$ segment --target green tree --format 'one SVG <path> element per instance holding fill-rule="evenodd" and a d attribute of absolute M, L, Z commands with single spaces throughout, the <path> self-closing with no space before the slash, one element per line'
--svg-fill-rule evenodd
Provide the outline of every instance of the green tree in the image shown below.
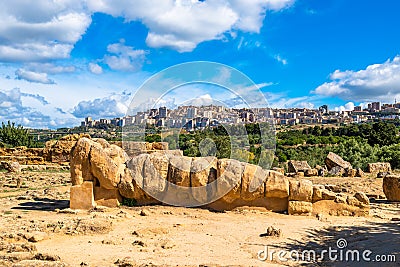
<path fill-rule="evenodd" d="M 6 125 L 3 121 L 2 123 L 2 127 L 0 129 L 0 142 L 13 147 L 21 146 L 34 147 L 36 146 L 36 144 L 33 140 L 33 137 L 29 134 L 28 130 L 23 128 L 21 125 L 15 126 L 15 125 L 14 121 L 12 124 L 9 120 L 7 124 Z"/>

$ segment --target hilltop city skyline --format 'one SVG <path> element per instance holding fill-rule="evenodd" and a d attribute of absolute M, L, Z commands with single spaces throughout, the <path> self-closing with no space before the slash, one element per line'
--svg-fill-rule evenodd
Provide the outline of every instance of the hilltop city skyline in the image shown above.
<path fill-rule="evenodd" d="M 326 104 L 333 110 L 351 110 L 356 106 L 366 107 L 369 102 L 394 103 L 400 96 L 400 35 L 395 34 L 400 1 L 384 0 L 378 4 L 372 1 L 318 0 L 299 0 L 211 1 L 181 0 L 156 2 L 144 0 L 130 1 L 92 0 L 36 1 L 34 5 L 25 1 L 3 1 L 0 7 L 0 121 L 13 121 L 26 127 L 55 129 L 77 125 L 86 117 L 109 118 L 125 116 L 132 98 L 143 83 L 155 74 L 174 65 L 194 61 L 209 61 L 224 64 L 240 71 L 254 81 L 272 108 L 305 108 L 314 109 Z M 179 105 L 187 99 L 210 97 L 219 99 L 212 89 L 206 89 L 193 85 L 169 100 L 172 104 Z M 214 79 L 226 79 L 231 73 L 224 72 Z"/>

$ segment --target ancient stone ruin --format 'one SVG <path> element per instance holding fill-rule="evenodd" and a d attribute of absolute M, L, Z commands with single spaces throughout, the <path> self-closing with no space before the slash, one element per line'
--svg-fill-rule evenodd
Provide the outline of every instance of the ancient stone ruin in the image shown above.
<path fill-rule="evenodd" d="M 387 199 L 390 201 L 400 201 L 400 177 L 395 175 L 386 175 L 383 180 L 383 190 L 385 194 Z"/>
<path fill-rule="evenodd" d="M 390 173 L 391 171 L 391 167 L 390 163 L 384 162 L 379 162 L 377 163 L 369 163 L 367 166 L 368 172 L 376 174 L 380 172 Z"/>
<path fill-rule="evenodd" d="M 90 209 L 96 206 L 116 207 L 125 199 L 132 200 L 138 205 L 169 203 L 173 200 L 190 201 L 204 203 L 212 202 L 203 206 L 216 210 L 229 210 L 241 206 L 255 206 L 278 212 L 287 212 L 291 214 L 308 215 L 314 213 L 328 213 L 334 215 L 365 215 L 369 213 L 369 199 L 362 193 L 348 195 L 341 193 L 336 193 L 321 185 L 313 185 L 311 181 L 304 179 L 292 179 L 278 172 L 264 170 L 258 166 L 241 162 L 231 159 L 218 159 L 214 157 L 195 158 L 182 156 L 181 152 L 167 150 L 167 146 L 162 144 L 152 144 L 150 149 L 146 143 L 134 143 L 128 144 L 130 157 L 121 147 L 114 144 L 110 144 L 103 139 L 80 138 L 72 149 L 70 167 L 72 184 L 70 196 L 70 208 L 75 209 Z M 206 194 L 200 192 L 197 188 L 208 185 Z M 186 188 L 185 192 L 175 189 L 176 185 Z M 138 146 L 146 149 L 147 153 L 139 152 Z M 257 188 L 252 187 L 258 182 L 262 184 Z M 215 200 L 214 196 L 222 196 Z M 228 187 L 233 184 L 233 188 Z"/>
<path fill-rule="evenodd" d="M 85 137 L 91 137 L 86 134 L 74 134 L 72 135 L 68 135 L 57 140 L 47 141 L 44 148 L 28 148 L 23 146 L 12 148 L 0 148 L 0 160 L 2 168 L 8 170 L 8 166 L 12 163 L 16 164 L 16 163 L 20 164 L 20 170 L 39 170 L 37 171 L 46 170 L 61 170 L 68 169 L 70 158 L 70 152 L 80 138 Z"/>
<path fill-rule="evenodd" d="M 301 172 L 305 173 L 307 171 L 311 169 L 311 168 L 307 162 L 308 161 L 300 161 L 290 160 L 288 163 L 288 172 L 291 173 L 296 173 Z"/>

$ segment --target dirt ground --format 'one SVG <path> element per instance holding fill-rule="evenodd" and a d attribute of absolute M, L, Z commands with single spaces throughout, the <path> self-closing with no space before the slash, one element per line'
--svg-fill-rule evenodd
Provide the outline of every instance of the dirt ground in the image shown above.
<path fill-rule="evenodd" d="M 15 188 L 16 177 L 5 173 L 0 173 L 0 266 L 300 266 L 400 266 L 400 203 L 389 203 L 383 199 L 382 179 L 372 178 L 309 178 L 315 183 L 329 185 L 345 192 L 364 191 L 372 198 L 370 217 L 292 216 L 270 212 L 264 209 L 246 207 L 224 212 L 215 212 L 203 209 L 160 206 L 105 208 L 89 211 L 69 211 L 69 172 L 26 172 L 21 174 L 23 185 L 20 189 Z M 305 249 L 319 252 L 330 247 L 338 251 L 338 260 L 334 262 L 328 257 L 309 261 L 303 258 L 296 262 L 296 251 L 301 254 Z M 370 250 L 370 262 L 340 260 L 340 252 L 346 249 L 363 251 Z M 280 237 L 261 236 L 270 225 L 283 232 Z M 337 241 L 342 238 L 348 243 L 339 250 Z M 383 257 L 391 262 L 378 262 L 376 256 Z M 282 250 L 286 253 L 278 258 L 277 253 Z"/>

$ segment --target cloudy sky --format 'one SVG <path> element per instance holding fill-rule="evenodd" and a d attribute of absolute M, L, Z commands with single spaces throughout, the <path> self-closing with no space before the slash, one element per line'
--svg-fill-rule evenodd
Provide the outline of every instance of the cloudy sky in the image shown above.
<path fill-rule="evenodd" d="M 400 33 L 397 25 L 400 1 L 384 0 L 379 2 L 366 0 L 177 0 L 26 0 L 0 1 L 0 121 L 12 120 L 25 126 L 39 128 L 46 127 L 53 128 L 78 125 L 85 116 L 102 117 L 114 117 L 123 115 L 137 88 L 152 75 L 175 64 L 193 61 L 210 61 L 222 63 L 237 69 L 252 79 L 261 89 L 272 107 L 316 107 L 326 103 L 332 108 L 347 109 L 376 100 L 391 103 L 400 98 Z M 206 100 L 211 94 L 194 88 L 190 96 Z M 183 92 L 191 92 L 189 88 Z"/>

